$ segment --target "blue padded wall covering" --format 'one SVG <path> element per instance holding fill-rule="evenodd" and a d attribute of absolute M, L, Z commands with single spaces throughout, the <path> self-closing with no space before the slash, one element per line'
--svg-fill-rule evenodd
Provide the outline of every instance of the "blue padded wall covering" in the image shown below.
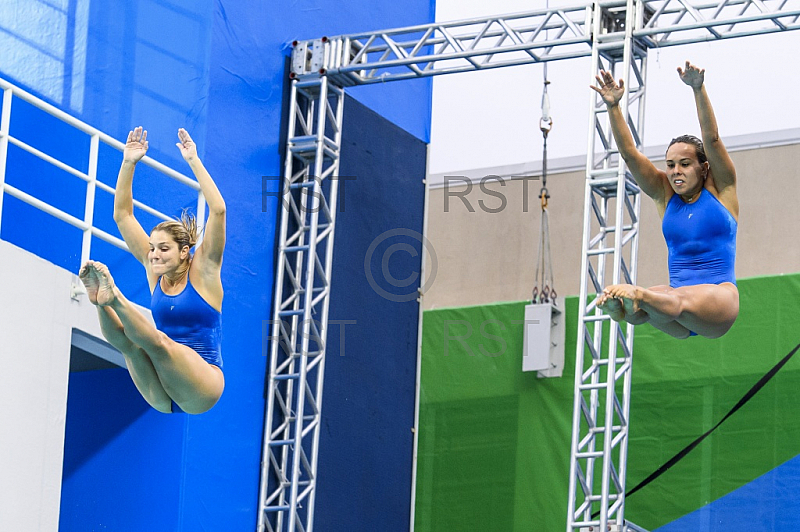
<path fill-rule="evenodd" d="M 266 361 L 262 354 L 261 321 L 271 318 L 274 240 L 277 201 L 269 203 L 265 213 L 261 211 L 261 177 L 282 175 L 282 147 L 279 142 L 284 88 L 285 43 L 293 39 L 363 29 L 377 23 L 379 27 L 393 27 L 399 20 L 431 21 L 434 13 L 430 2 L 413 2 L 401 5 L 385 1 L 370 5 L 370 10 L 349 3 L 297 2 L 289 6 L 268 4 L 255 11 L 249 1 L 219 2 L 215 9 L 208 104 L 207 160 L 222 183 L 228 209 L 229 230 L 224 275 L 226 297 L 224 338 L 227 388 L 220 405 L 201 418 L 190 418 L 188 436 L 192 443 L 186 449 L 184 496 L 187 502 L 182 512 L 184 529 L 247 530 L 256 519 L 257 491 L 264 401 L 263 396 Z M 376 109 L 383 114 L 390 109 L 417 137 L 425 135 L 429 124 L 430 80 L 398 88 L 402 95 L 372 96 Z M 399 113 L 396 98 L 404 102 Z"/>
<path fill-rule="evenodd" d="M 797 529 L 797 513 L 798 507 L 797 486 L 800 479 L 800 456 L 797 456 L 749 483 L 721 498 L 716 500 L 697 510 L 668 524 L 658 528 L 655 532 L 752 532 L 756 531 L 791 532 Z"/>
<path fill-rule="evenodd" d="M 62 488 L 62 502 L 59 525 L 59 532 L 83 532 L 90 530 L 177 530 L 182 453 L 183 419 L 186 415 L 168 416 L 156 414 L 141 398 L 126 370 L 119 368 L 70 373 Z"/>
<path fill-rule="evenodd" d="M 178 484 L 174 490 L 163 487 L 169 504 L 150 509 L 152 522 L 177 523 L 175 530 L 252 530 L 256 520 L 266 360 L 262 353 L 262 321 L 271 318 L 276 202 L 262 206 L 262 176 L 279 176 L 282 172 L 280 133 L 285 79 L 284 64 L 292 40 L 426 23 L 434 20 L 434 1 L 417 0 L 401 3 L 379 0 L 371 3 L 301 0 L 290 2 L 158 0 L 64 0 L 60 3 L 37 1 L 0 4 L 0 43 L 5 51 L 0 61 L 0 76 L 122 141 L 131 127 L 141 124 L 149 130 L 150 155 L 181 171 L 189 172 L 175 145 L 177 127 L 186 127 L 198 143 L 200 154 L 224 196 L 228 210 L 227 245 L 222 274 L 226 295 L 223 307 L 223 355 L 225 359 L 226 390 L 219 404 L 204 416 L 164 416 L 148 409 L 127 428 L 142 437 L 118 440 L 114 450 L 124 456 L 129 451 L 123 442 L 148 441 L 147 452 L 180 460 L 179 473 L 158 477 L 161 482 Z M 429 141 L 431 80 L 427 79 L 353 89 L 356 98 L 420 140 Z M 57 251 L 47 245 L 38 251 L 55 263 L 74 271 L 78 265 L 73 230 L 63 223 L 60 231 L 41 225 L 19 227 L 35 215 L 5 199 L 2 236 L 25 248 L 46 237 L 67 243 Z M 118 284 L 139 303 L 146 304 L 148 298 L 141 269 L 108 246 L 97 244 L 92 258 L 109 262 Z M 140 447 L 130 454 L 138 460 L 126 473 L 130 475 L 125 501 L 104 497 L 105 511 L 123 514 L 127 505 L 150 500 L 145 481 L 154 474 Z M 134 179 L 134 196 L 172 207 L 171 215 L 194 202 L 154 181 L 142 167 Z M 68 157 L 87 142 L 82 134 L 68 134 L 56 143 L 45 127 L 30 134 L 41 149 L 54 146 Z M 83 460 L 73 473 L 75 492 L 91 493 L 100 475 L 109 475 L 103 468 L 86 468 L 93 460 Z M 120 156 L 112 153 L 100 158 L 100 180 L 114 183 Z M 114 232 L 110 199 L 98 197 L 98 223 Z M 141 525 L 120 523 L 117 531 L 142 531 Z M 79 184 L 61 199 L 70 203 L 80 193 Z M 20 165 L 20 182 L 37 177 Z M 154 221 L 137 212 L 147 230 Z M 87 521 L 81 525 L 88 530 L 101 524 Z"/>

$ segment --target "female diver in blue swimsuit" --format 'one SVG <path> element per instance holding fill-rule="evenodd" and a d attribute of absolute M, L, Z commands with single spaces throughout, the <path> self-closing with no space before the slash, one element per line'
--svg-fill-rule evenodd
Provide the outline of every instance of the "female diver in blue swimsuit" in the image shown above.
<path fill-rule="evenodd" d="M 677 68 L 681 80 L 693 90 L 703 140 L 687 135 L 673 139 L 666 152 L 666 172 L 659 170 L 637 149 L 618 104 L 624 93 L 622 80 L 617 84 L 609 72 L 603 71 L 596 77 L 598 86 L 592 88 L 599 93 L 607 106 L 613 132 L 619 151 L 642 190 L 655 201 L 662 223 L 662 229 L 668 246 L 670 285 L 646 288 L 625 284 L 608 286 L 598 298 L 597 305 L 608 313 L 612 319 L 635 324 L 648 323 L 674 337 L 683 339 L 695 335 L 716 339 L 725 334 L 736 320 L 739 310 L 739 294 L 735 283 L 734 260 L 739 206 L 737 197 L 735 168 L 719 136 L 716 120 L 704 83 L 704 71 L 686 61 L 685 69 Z"/>
<path fill-rule="evenodd" d="M 114 206 L 114 219 L 132 254 L 144 265 L 152 295 L 151 308 L 156 327 L 130 303 L 115 285 L 107 267 L 97 261 L 88 261 L 81 269 L 80 276 L 87 290 L 90 301 L 97 306 L 102 331 L 107 340 L 123 354 L 132 379 L 145 400 L 159 412 L 171 413 L 175 404 L 186 413 L 197 414 L 207 411 L 220 399 L 224 386 L 220 348 L 221 310 L 223 295 L 220 273 L 225 241 L 226 208 L 223 198 L 198 156 L 195 143 L 183 128 L 178 131 L 180 151 L 197 179 L 209 210 L 203 241 L 192 257 L 190 250 L 197 240 L 195 219 L 185 214 L 180 221 L 161 222 L 148 236 L 133 215 L 132 181 L 135 166 L 148 150 L 147 132 L 139 127 L 129 133 L 118 178 Z"/>

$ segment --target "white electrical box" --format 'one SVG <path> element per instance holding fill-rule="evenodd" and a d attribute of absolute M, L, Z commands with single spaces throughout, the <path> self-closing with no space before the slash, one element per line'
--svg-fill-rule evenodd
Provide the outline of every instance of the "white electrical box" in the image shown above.
<path fill-rule="evenodd" d="M 563 298 L 557 298 L 556 303 L 530 304 L 525 307 L 523 354 L 523 371 L 538 371 L 538 377 L 559 377 L 563 374 L 564 360 L 565 316 L 562 310 L 564 303 Z"/>

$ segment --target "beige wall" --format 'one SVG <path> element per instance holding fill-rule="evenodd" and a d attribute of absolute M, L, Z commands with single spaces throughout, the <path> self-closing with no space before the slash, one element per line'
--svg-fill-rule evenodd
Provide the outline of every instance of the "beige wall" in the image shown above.
<path fill-rule="evenodd" d="M 436 253 L 436 265 L 428 261 L 426 271 L 436 277 L 421 301 L 426 309 L 528 299 L 533 285 L 541 216 L 538 197 L 541 182 L 530 180 L 527 187 L 528 212 L 523 211 L 523 181 L 506 179 L 504 187 L 496 182 L 486 184 L 486 188 L 503 194 L 508 202 L 501 212 L 485 212 L 477 201 L 482 200 L 487 209 L 500 207 L 501 199 L 484 193 L 476 184 L 466 198 L 475 210 L 470 212 L 461 200 L 452 193 L 466 189 L 452 180 L 447 209 L 445 213 L 445 188 L 429 189 L 427 236 Z M 731 154 L 737 169 L 740 210 L 736 270 L 738 278 L 800 272 L 800 210 L 796 206 L 800 198 L 800 173 L 797 168 L 800 157 L 800 143 L 784 146 L 738 151 Z M 560 295 L 577 295 L 580 289 L 580 270 L 585 176 L 581 171 L 552 175 L 548 177 L 550 233 L 555 286 Z M 667 252 L 655 206 L 649 198 L 642 194 L 642 201 L 638 263 L 638 284 L 648 286 L 668 283 Z M 657 166 L 663 167 L 663 161 L 655 161 Z"/>

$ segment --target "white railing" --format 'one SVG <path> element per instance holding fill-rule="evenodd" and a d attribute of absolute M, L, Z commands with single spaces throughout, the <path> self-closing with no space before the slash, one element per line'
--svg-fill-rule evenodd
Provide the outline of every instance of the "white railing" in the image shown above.
<path fill-rule="evenodd" d="M 8 194 L 83 231 L 83 235 L 80 264 L 83 264 L 90 256 L 92 235 L 121 249 L 129 251 L 124 241 L 94 226 L 95 191 L 98 188 L 114 195 L 115 189 L 97 180 L 98 155 L 101 142 L 120 151 L 124 149 L 123 143 L 77 119 L 8 82 L 0 78 L 0 88 L 3 92 L 2 114 L 0 116 L 0 223 L 2 223 L 3 195 Z M 80 219 L 28 194 L 5 182 L 8 146 L 10 143 L 64 171 L 87 182 L 85 201 L 84 218 Z M 90 136 L 89 158 L 87 172 L 82 172 L 12 136 L 10 132 L 12 105 L 14 97 L 21 99 L 72 127 Z M 164 175 L 196 191 L 198 196 L 196 214 L 198 226 L 198 234 L 202 234 L 202 225 L 205 219 L 205 200 L 198 183 L 194 180 L 145 155 L 141 162 L 149 166 Z M 162 220 L 169 220 L 173 218 L 134 199 L 134 206 Z"/>

